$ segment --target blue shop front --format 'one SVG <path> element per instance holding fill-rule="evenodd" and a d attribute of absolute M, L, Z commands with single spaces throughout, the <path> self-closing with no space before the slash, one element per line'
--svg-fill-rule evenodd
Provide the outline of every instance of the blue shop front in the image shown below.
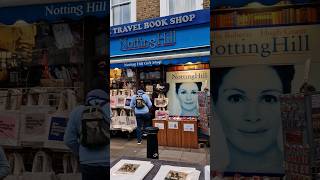
<path fill-rule="evenodd" d="M 127 107 L 124 100 L 119 102 L 119 96 L 129 97 L 135 93 L 137 89 L 143 87 L 152 100 L 154 106 L 151 111 L 153 121 L 153 125 L 159 127 L 160 130 L 169 129 L 174 129 L 181 124 L 181 132 L 190 132 L 197 135 L 198 129 L 204 137 L 209 136 L 209 129 L 207 105 L 205 93 L 209 91 L 210 85 L 210 72 L 209 68 L 210 52 L 210 10 L 206 9 L 168 16 L 115 26 L 110 27 L 110 73 L 111 105 L 113 109 L 113 114 L 118 114 Z M 170 146 L 191 147 L 197 148 L 200 137 L 194 135 L 189 144 L 182 141 L 176 144 L 165 140 L 167 138 L 159 139 L 159 144 Z M 156 120 L 168 120 L 169 124 L 162 124 Z M 196 123 L 183 125 L 184 120 L 188 120 Z M 180 120 L 178 124 L 170 122 Z M 125 113 L 131 113 L 128 109 Z M 165 136 L 171 136 L 169 133 Z"/>

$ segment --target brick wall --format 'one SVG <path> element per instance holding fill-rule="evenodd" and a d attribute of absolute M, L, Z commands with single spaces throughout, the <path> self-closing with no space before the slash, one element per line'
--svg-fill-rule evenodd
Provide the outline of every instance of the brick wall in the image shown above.
<path fill-rule="evenodd" d="M 137 0 L 137 21 L 139 21 L 152 18 L 159 17 L 160 17 L 160 0 Z"/>

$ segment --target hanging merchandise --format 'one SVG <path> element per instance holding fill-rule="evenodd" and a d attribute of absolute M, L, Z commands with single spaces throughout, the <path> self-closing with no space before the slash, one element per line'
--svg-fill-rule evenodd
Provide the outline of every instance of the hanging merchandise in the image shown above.
<path fill-rule="evenodd" d="M 110 90 L 110 96 L 111 94 L 110 99 L 110 107 L 112 108 L 116 108 L 117 106 L 117 90 Z"/>
<path fill-rule="evenodd" d="M 69 62 L 74 64 L 83 63 L 83 48 L 78 46 L 73 46 L 75 47 L 71 48 L 70 53 L 70 57 Z"/>
<path fill-rule="evenodd" d="M 21 90 L 17 89 L 11 89 L 7 92 L 9 92 L 8 95 L 9 104 L 8 109 L 11 110 L 19 110 L 22 102 L 22 94 Z"/>
<path fill-rule="evenodd" d="M 2 146 L 6 146 L 15 147 L 19 146 L 19 139 L 20 119 L 20 113 L 16 111 L 0 111 L 0 145 Z"/>
<path fill-rule="evenodd" d="M 127 90 L 128 94 L 126 99 L 125 100 L 125 104 L 124 108 L 130 110 L 132 109 L 130 105 L 131 103 L 132 97 L 134 94 L 133 90 Z"/>
<path fill-rule="evenodd" d="M 158 95 L 158 98 L 155 98 L 154 103 L 155 106 L 159 108 L 163 108 L 167 106 L 169 102 L 169 99 L 165 97 L 165 95 L 161 93 Z"/>
<path fill-rule="evenodd" d="M 30 24 L 20 23 L 22 24 L 16 23 L 15 26 L 18 30 L 18 37 L 15 46 L 16 46 L 15 49 L 14 53 L 17 54 L 18 58 L 21 58 L 22 61 L 27 63 L 31 63 L 32 61 L 33 48 L 35 47 L 36 26 L 32 24 Z"/>
<path fill-rule="evenodd" d="M 69 26 L 70 25 L 66 24 L 62 23 L 64 24 L 56 24 L 52 25 L 52 28 L 54 36 L 56 41 L 56 46 L 59 48 L 57 49 L 71 48 L 74 44 L 74 39 Z"/>
<path fill-rule="evenodd" d="M 3 179 L 6 180 L 21 180 L 22 178 L 23 173 L 25 172 L 25 168 L 23 160 L 23 156 L 22 158 L 21 154 L 15 153 L 13 153 L 8 155 L 8 160 L 10 168 L 10 175 Z"/>
<path fill-rule="evenodd" d="M 56 176 L 52 169 L 52 160 L 48 154 L 42 151 L 38 151 L 40 152 L 37 152 L 34 158 L 32 165 L 32 172 L 25 172 L 22 177 L 22 180 L 31 180 L 29 179 L 36 180 L 45 180 L 43 179 L 50 180 L 56 180 L 57 177 Z"/>
<path fill-rule="evenodd" d="M 131 112 L 130 110 L 129 115 L 127 118 L 127 120 L 126 124 L 122 125 L 121 129 L 123 130 L 121 131 L 128 131 L 130 133 L 134 131 L 132 130 L 135 130 L 137 126 L 136 118 L 132 110 Z"/>
<path fill-rule="evenodd" d="M 121 125 L 121 129 L 123 125 L 124 126 L 127 125 L 128 119 L 128 117 L 126 112 L 123 108 L 120 112 L 120 114 L 118 118 L 119 124 Z"/>
<path fill-rule="evenodd" d="M 164 108 L 159 108 L 159 110 L 156 110 L 155 113 L 155 119 L 158 120 L 167 120 L 169 117 L 169 111 Z"/>
<path fill-rule="evenodd" d="M 8 50 L 9 51 L 13 52 L 15 50 L 15 46 L 17 39 L 18 29 L 12 26 L 6 26 L 0 25 L 0 32 L 1 36 L 0 43 L 0 49 Z"/>
<path fill-rule="evenodd" d="M 7 52 L 5 51 L 0 51 L 0 81 L 6 81 L 8 77 L 8 73 L 6 61 L 7 61 Z"/>
<path fill-rule="evenodd" d="M 82 179 L 82 177 L 81 173 L 79 173 L 78 167 L 78 163 L 76 157 L 72 156 L 74 155 L 69 155 L 65 154 L 63 157 L 63 174 L 59 174 L 57 175 L 59 179 L 60 180 L 78 180 Z"/>
<path fill-rule="evenodd" d="M 5 110 L 7 106 L 8 92 L 7 90 L 1 90 L 0 93 L 0 111 L 1 111 Z"/>
<path fill-rule="evenodd" d="M 125 94 L 124 96 L 124 91 L 123 90 L 119 90 L 119 92 L 117 96 L 117 107 L 120 108 L 124 108 L 125 106 L 126 98 L 127 98 Z"/>
<path fill-rule="evenodd" d="M 132 69 L 127 69 L 126 72 L 128 78 L 130 78 L 134 77 L 134 73 Z"/>
<path fill-rule="evenodd" d="M 121 125 L 119 119 L 118 111 L 117 110 L 113 110 L 112 113 L 111 124 L 111 128 L 112 130 L 121 129 Z"/>

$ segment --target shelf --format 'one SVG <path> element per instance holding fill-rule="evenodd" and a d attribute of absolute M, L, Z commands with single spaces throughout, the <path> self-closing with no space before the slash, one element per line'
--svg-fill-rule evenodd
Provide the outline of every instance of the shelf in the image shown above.
<path fill-rule="evenodd" d="M 212 14 L 223 13 L 227 13 L 235 11 L 239 11 L 254 12 L 264 12 L 268 10 L 273 11 L 271 10 L 276 10 L 288 8 L 294 8 L 311 7 L 320 6 L 320 3 L 305 3 L 303 4 L 290 4 L 280 5 L 266 6 L 262 5 L 258 7 L 248 7 L 248 6 L 237 8 L 232 8 L 216 9 L 212 9 L 211 12 Z"/>
<path fill-rule="evenodd" d="M 244 29 L 253 29 L 258 28 L 275 27 L 290 26 L 307 25 L 319 25 L 320 23 L 320 21 L 313 23 L 300 23 L 286 24 L 270 25 L 263 25 L 247 26 L 242 26 L 232 27 L 218 28 L 214 28 L 210 30 L 214 31 L 220 31 L 227 30 Z"/>

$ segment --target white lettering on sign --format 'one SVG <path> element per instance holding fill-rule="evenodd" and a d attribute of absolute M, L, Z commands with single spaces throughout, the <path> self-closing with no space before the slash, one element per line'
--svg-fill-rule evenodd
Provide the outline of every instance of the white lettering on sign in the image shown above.
<path fill-rule="evenodd" d="M 80 16 L 84 14 L 83 10 L 83 6 L 82 5 L 72 6 L 69 5 L 61 7 L 56 7 L 53 5 L 49 6 L 47 6 L 45 7 L 46 11 L 46 16 L 51 15 L 56 15 L 54 16 L 63 15 L 69 15 L 73 14 L 79 16 Z"/>
<path fill-rule="evenodd" d="M 112 27 L 111 31 L 113 34 L 117 34 L 133 32 L 140 30 L 147 30 L 155 28 L 159 28 L 171 25 L 186 23 L 194 21 L 194 20 L 196 17 L 196 15 L 194 14 L 190 14 L 188 15 L 183 15 L 175 17 L 173 17 L 169 19 L 159 19 L 151 21 L 144 22 L 142 23 L 126 25 L 122 26 Z"/>
<path fill-rule="evenodd" d="M 60 7 L 53 5 L 45 6 L 45 8 L 46 16 L 52 15 L 50 16 L 68 15 L 72 15 L 81 16 L 85 14 L 83 13 L 89 13 L 104 12 L 106 11 L 108 6 L 106 1 L 102 2 L 89 2 L 85 5 L 87 6 L 85 8 L 84 5 L 72 5 L 68 4 L 63 6 L 58 6 Z"/>

